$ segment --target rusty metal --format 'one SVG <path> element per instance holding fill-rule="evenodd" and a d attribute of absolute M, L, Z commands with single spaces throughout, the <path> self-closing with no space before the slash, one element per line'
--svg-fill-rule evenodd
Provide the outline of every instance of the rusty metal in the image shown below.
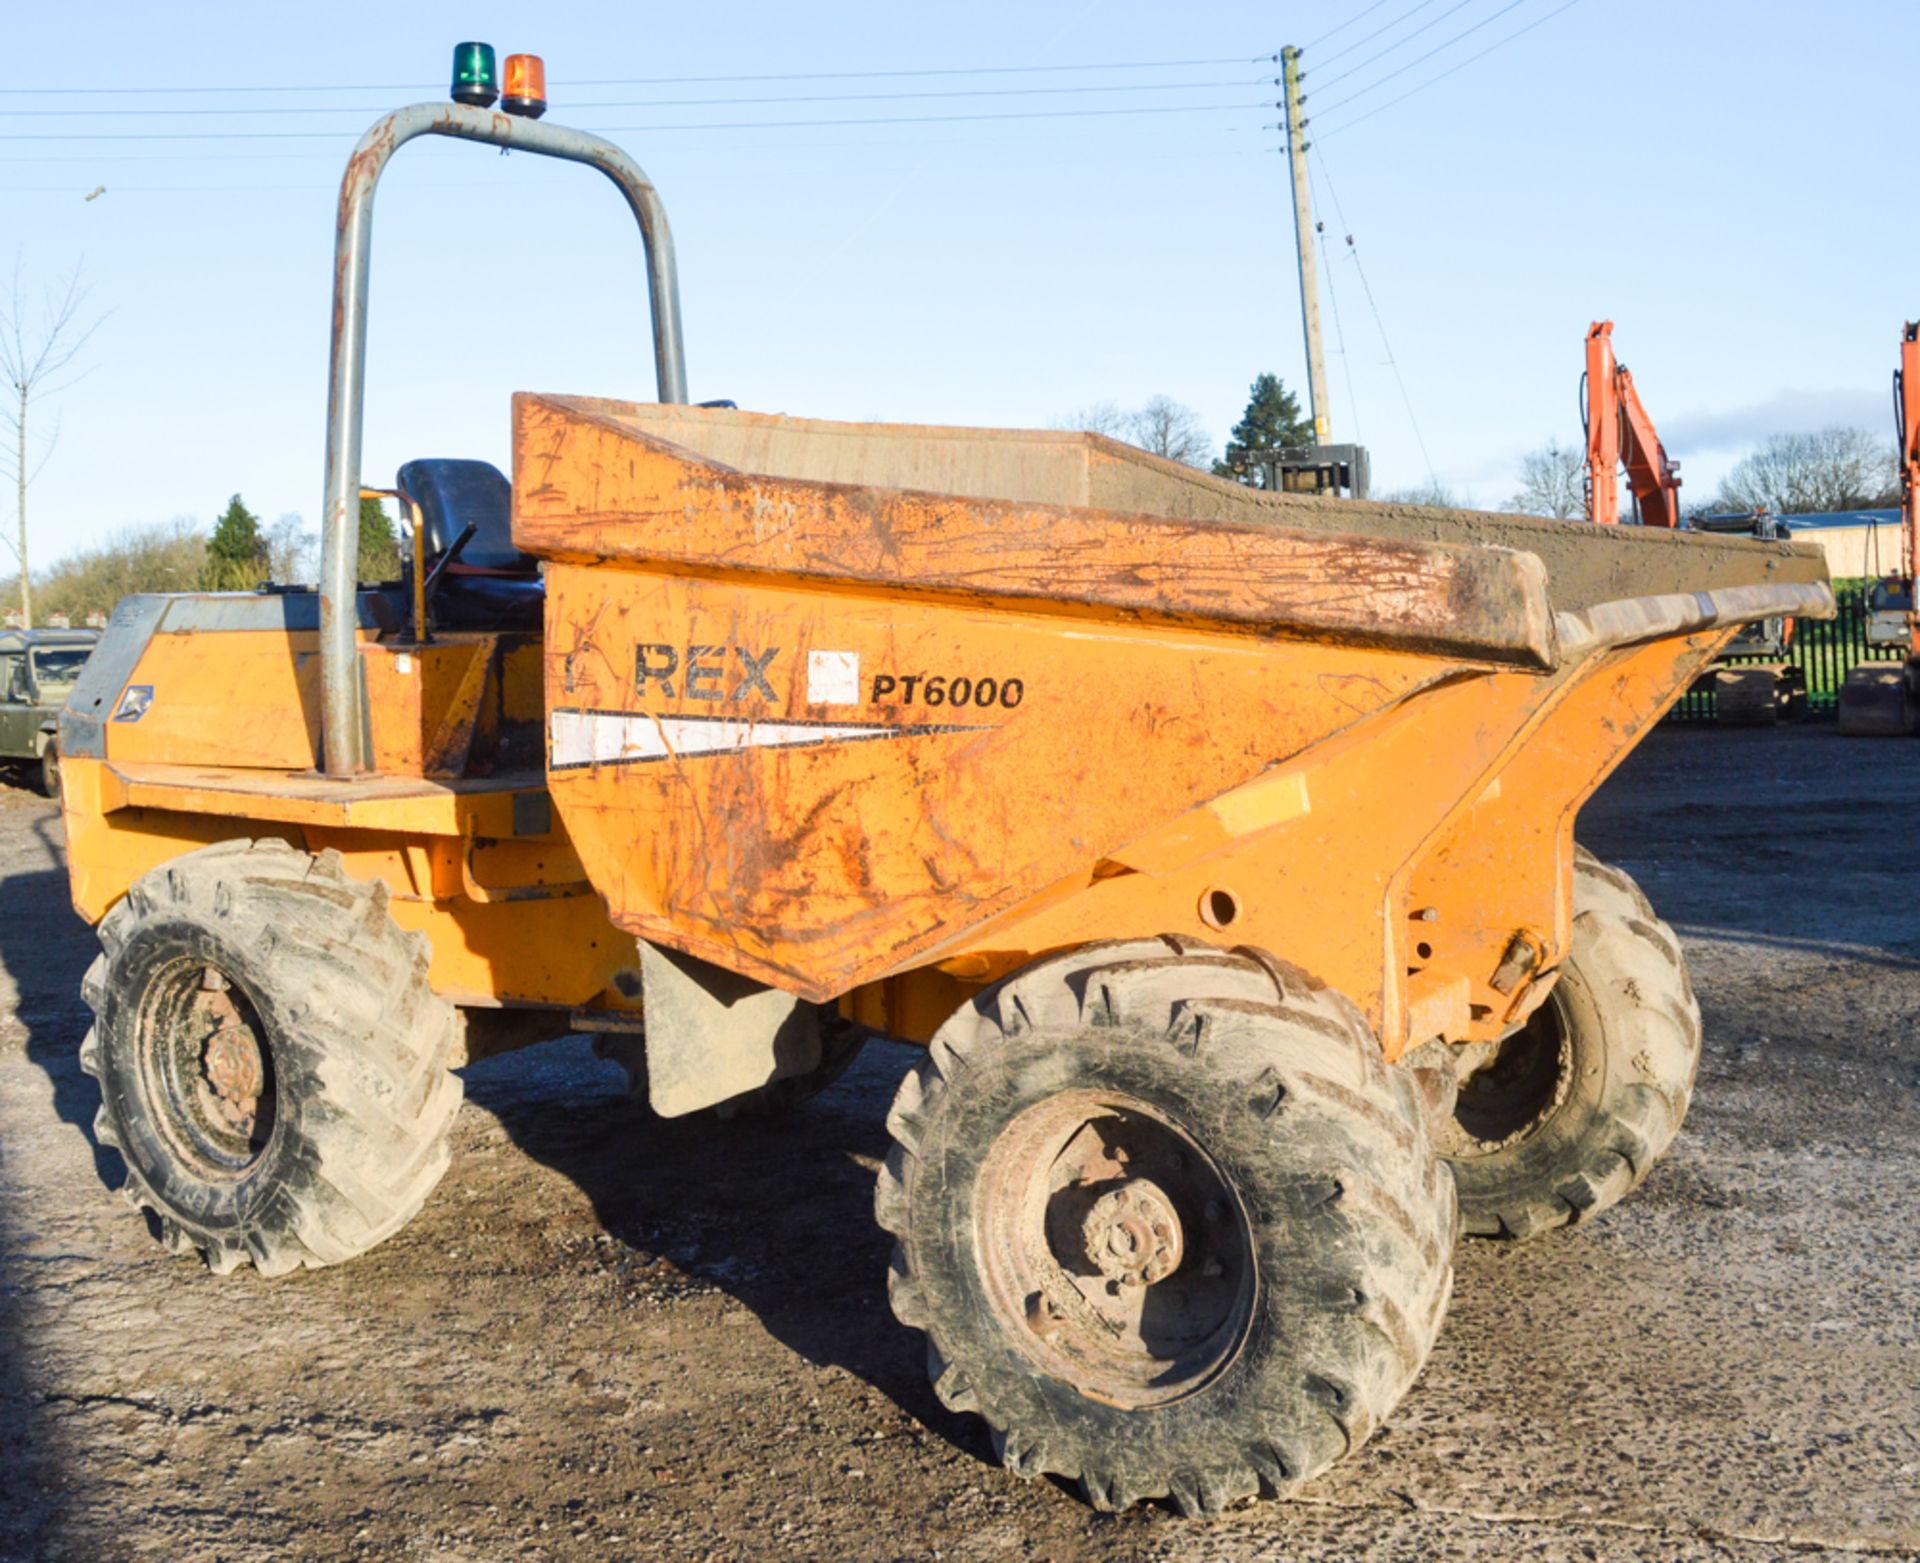
<path fill-rule="evenodd" d="M 1249 1224 L 1221 1169 L 1190 1134 L 1151 1106 L 1123 1093 L 1078 1090 L 1047 1097 L 1017 1116 L 988 1149 L 980 1170 L 977 1238 L 988 1305 L 1042 1370 L 1109 1404 L 1136 1408 L 1171 1403 L 1206 1383 L 1234 1359 L 1247 1330 L 1256 1284 Z"/>
<path fill-rule="evenodd" d="M 229 1018 L 224 1020 L 202 1046 L 202 1074 L 215 1095 L 217 1111 L 239 1132 L 250 1135 L 254 1127 L 259 1098 L 266 1084 L 265 1064 L 258 1038 L 229 1004 Z M 206 1007 L 210 1016 L 217 1014 L 211 1003 Z"/>
<path fill-rule="evenodd" d="M 368 769 L 366 727 L 355 666 L 358 526 L 368 291 L 373 203 L 380 175 L 398 147 L 421 135 L 440 135 L 587 164 L 603 173 L 622 191 L 637 221 L 645 248 L 658 397 L 665 403 L 687 400 L 675 259 L 665 211 L 649 178 L 621 149 L 594 135 L 541 121 L 450 103 L 426 103 L 398 110 L 380 119 L 363 135 L 347 165 L 340 189 L 335 260 L 320 602 L 324 770 L 331 777 L 350 777 Z"/>
<path fill-rule="evenodd" d="M 1744 622 L 1831 609 L 1823 560 L 1805 545 L 1262 494 L 1084 435 L 834 424 L 707 409 L 524 395 L 516 398 L 514 539 L 546 562 L 545 629 L 452 631 L 417 647 L 386 599 L 363 598 L 359 648 L 376 777 L 317 777 L 318 619 L 314 597 L 176 598 L 107 637 L 97 708 L 110 713 L 130 685 L 161 693 L 70 766 L 66 813 L 76 904 L 95 920 L 141 875 L 209 837 L 286 835 L 389 887 L 394 920 L 429 940 L 435 990 L 463 1004 L 630 1016 L 645 1002 L 636 939 L 904 1039 L 923 1041 L 985 985 L 1047 953 L 1116 937 L 1163 934 L 1274 951 L 1353 1000 L 1391 1058 L 1428 1040 L 1491 1044 L 1538 1009 L 1568 948 L 1573 830 L 1581 804 Z M 697 1003 L 714 1024 L 660 1028 L 690 1105 L 723 1074 L 751 1089 L 786 1062 L 777 1042 Z M 1537 952 L 1523 971 L 1501 966 L 1519 929 Z M 1033 1289 L 1072 1310 L 1057 1275 L 1036 1266 Z"/>
<path fill-rule="evenodd" d="M 158 1132 L 196 1176 L 212 1183 L 244 1179 L 257 1164 L 272 1136 L 276 1106 L 272 1058 L 264 1027 L 248 996 L 217 965 L 177 958 L 157 974 L 134 1022 L 140 1067 Z"/>
<path fill-rule="evenodd" d="M 1525 976 L 1540 964 L 1541 946 L 1526 934 L 1520 933 L 1515 935 L 1504 950 L 1500 961 L 1488 983 L 1495 993 L 1511 994 Z"/>
<path fill-rule="evenodd" d="M 249 1141 L 256 1129 L 261 1099 L 268 1082 L 266 1053 L 254 1022 L 237 1001 L 231 980 L 217 967 L 209 965 L 202 969 L 198 993 L 190 1005 L 189 1030 L 200 1035 L 197 1088 L 203 1096 L 201 1106 L 237 1135 Z"/>
<path fill-rule="evenodd" d="M 1515 928 L 1534 930 L 1543 972 L 1562 954 L 1572 810 L 1734 627 L 1759 615 L 1831 611 L 1822 560 L 1793 546 L 1454 514 L 1450 529 L 1390 507 L 1326 507 L 1346 528 L 1294 526 L 1296 500 L 1254 495 L 1077 437 L 859 426 L 524 394 L 516 398 L 515 539 L 547 562 L 548 763 L 555 808 L 620 928 L 824 1003 L 848 994 L 860 1023 L 923 1038 L 976 986 L 1045 951 L 1124 934 L 1170 932 L 1281 951 L 1356 1000 L 1394 1054 L 1431 1036 L 1492 1037 L 1532 1006 L 1523 972 L 1505 993 L 1488 986 Z M 1114 510 L 1070 502 L 1096 484 Z"/>
<path fill-rule="evenodd" d="M 1178 1213 L 1169 1197 L 1149 1178 L 1128 1179 L 1099 1197 L 1088 1211 L 1082 1225 L 1083 1252 L 1102 1274 L 1124 1286 L 1150 1285 L 1165 1279 L 1180 1265 L 1184 1250 L 1184 1234 Z"/>

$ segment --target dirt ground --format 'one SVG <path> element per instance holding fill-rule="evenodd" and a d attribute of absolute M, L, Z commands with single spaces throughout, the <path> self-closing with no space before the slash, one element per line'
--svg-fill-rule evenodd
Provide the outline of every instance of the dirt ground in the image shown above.
<path fill-rule="evenodd" d="M 168 1256 L 114 1194 L 118 1160 L 91 1139 L 96 1093 L 74 1057 L 86 1022 L 77 989 L 94 941 L 68 910 L 56 815 L 18 789 L 0 797 L 0 1558 L 646 1558 L 1260 1559 L 1920 1557 L 1920 926 L 1911 821 L 1920 805 L 1920 744 L 1845 740 L 1812 726 L 1782 733 L 1661 732 L 1587 810 L 1584 840 L 1634 873 L 1687 940 L 1709 1035 L 1694 1112 L 1677 1146 L 1635 1197 L 1588 1227 L 1521 1248 L 1465 1247 L 1451 1316 L 1427 1371 L 1382 1436 L 1300 1499 L 1197 1525 L 1157 1507 L 1106 1518 L 1050 1483 L 1024 1484 L 996 1468 L 983 1427 L 941 1409 L 925 1382 L 919 1339 L 893 1325 L 884 1300 L 886 1245 L 871 1221 L 872 1174 L 904 1048 L 871 1047 L 848 1080 L 789 1124 L 657 1124 L 623 1101 L 616 1073 L 576 1039 L 474 1067 L 448 1178 L 411 1228 L 355 1265 L 271 1282 Z"/>

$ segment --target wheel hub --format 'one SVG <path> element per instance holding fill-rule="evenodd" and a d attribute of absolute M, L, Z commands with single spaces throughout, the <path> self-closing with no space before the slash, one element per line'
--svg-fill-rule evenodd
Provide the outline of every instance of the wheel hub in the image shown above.
<path fill-rule="evenodd" d="M 1172 1402 L 1197 1389 L 1232 1360 L 1250 1322 L 1256 1278 L 1250 1225 L 1231 1185 L 1196 1133 L 1138 1097 L 1107 1089 L 1078 1089 L 1037 1101 L 1006 1126 L 985 1155 L 978 1184 L 982 1274 L 990 1306 L 1040 1370 L 1107 1405 L 1136 1408 Z"/>
<path fill-rule="evenodd" d="M 250 1130 L 264 1082 L 264 1066 L 259 1045 L 251 1031 L 236 1018 L 211 1034 L 202 1051 L 202 1074 L 214 1093 L 218 1112 L 238 1129 Z"/>
<path fill-rule="evenodd" d="M 216 966 L 190 957 L 175 960 L 151 975 L 136 1022 L 142 1077 L 159 1125 L 183 1163 L 207 1181 L 232 1181 L 249 1175 L 272 1137 L 277 1116 L 276 1074 L 270 1035 L 250 997 Z"/>
<path fill-rule="evenodd" d="M 1492 1155 L 1539 1134 L 1565 1101 L 1575 1075 L 1570 1032 L 1564 1018 L 1561 993 L 1555 992 L 1517 1029 L 1497 1042 L 1457 1049 L 1456 1068 L 1458 1088 L 1452 1113 L 1435 1122 L 1436 1147 L 1443 1156 L 1458 1161 Z"/>
<path fill-rule="evenodd" d="M 1097 1198 L 1083 1222 L 1084 1249 L 1087 1257 L 1104 1276 L 1124 1286 L 1151 1285 L 1164 1279 L 1179 1267 L 1185 1245 L 1179 1217 L 1169 1197 L 1151 1180 L 1136 1177 Z"/>

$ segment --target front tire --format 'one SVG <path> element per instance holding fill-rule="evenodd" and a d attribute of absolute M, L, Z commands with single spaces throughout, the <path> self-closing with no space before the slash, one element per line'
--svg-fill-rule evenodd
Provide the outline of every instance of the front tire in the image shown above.
<path fill-rule="evenodd" d="M 58 803 L 61 795 L 61 776 L 57 742 L 50 741 L 41 754 L 38 770 L 38 787 L 43 796 Z"/>
<path fill-rule="evenodd" d="M 1554 990 L 1525 1026 L 1492 1048 L 1483 1064 L 1461 1082 L 1454 1117 L 1441 1136 L 1441 1152 L 1453 1165 L 1465 1231 L 1482 1236 L 1521 1240 L 1598 1215 L 1634 1189 L 1673 1141 L 1688 1108 L 1701 1049 L 1701 1017 L 1678 940 L 1628 875 L 1576 848 L 1572 943 Z"/>
<path fill-rule="evenodd" d="M 125 1198 L 158 1217 L 163 1239 L 175 1253 L 200 1252 L 217 1274 L 249 1262 L 267 1276 L 345 1261 L 392 1235 L 419 1210 L 449 1164 L 448 1137 L 463 1091 L 450 1067 L 458 1037 L 458 1014 L 428 986 L 425 936 L 403 933 L 389 916 L 387 887 L 349 879 L 336 851 L 313 856 L 276 840 L 224 842 L 191 852 L 141 877 L 99 926 L 103 950 L 82 985 L 96 1020 L 80 1051 L 81 1066 L 102 1085 L 96 1136 L 126 1159 Z"/>
<path fill-rule="evenodd" d="M 1389 1065 L 1354 1006 L 1271 957 L 1171 939 L 1092 946 L 1044 961 L 986 991 L 947 1022 L 901 1087 L 887 1122 L 895 1140 L 876 1189 L 877 1218 L 896 1238 L 889 1292 L 896 1317 L 927 1334 L 930 1377 L 943 1404 L 982 1415 L 1009 1470 L 1069 1478 L 1101 1510 L 1168 1495 L 1188 1514 L 1212 1513 L 1255 1494 L 1284 1495 L 1363 1443 L 1403 1395 L 1425 1361 L 1448 1303 L 1456 1214 L 1450 1176 L 1432 1153 L 1417 1085 Z"/>

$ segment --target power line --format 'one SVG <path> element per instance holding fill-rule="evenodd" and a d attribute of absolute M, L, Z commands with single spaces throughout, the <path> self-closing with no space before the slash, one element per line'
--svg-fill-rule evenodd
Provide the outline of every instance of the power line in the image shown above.
<path fill-rule="evenodd" d="M 19 155 L 0 155 L 0 169 L 65 164 L 92 166 L 99 164 L 177 164 L 211 162 L 326 162 L 338 166 L 340 153 L 336 150 L 236 152 L 216 151 L 173 151 L 148 154 L 100 149 L 66 155 L 39 152 Z M 1182 126 L 1188 133 L 1206 137 L 1237 134 L 1249 127 L 1229 124 Z M 732 155 L 731 150 L 714 141 L 697 147 L 679 149 L 675 157 L 713 152 Z M 1168 132 L 1152 125 L 1154 146 L 1164 145 Z M 742 143 L 734 142 L 733 149 L 739 149 Z"/>
<path fill-rule="evenodd" d="M 1580 0 L 1564 0 L 1563 4 L 1483 49 L 1391 99 L 1327 131 L 1318 132 L 1318 137 L 1340 132 L 1392 108 L 1492 53 L 1578 4 Z"/>
<path fill-rule="evenodd" d="M 641 132 L 806 128 L 1058 119 L 1235 111 L 1269 107 L 1264 101 L 1258 102 L 1040 111 L 1012 111 L 972 114 L 674 123 L 596 127 L 593 133 L 602 135 Z M 18 142 L 74 141 L 242 141 L 346 138 L 352 131 L 241 131 L 219 132 L 28 133 L 0 136 L 0 145 Z"/>
<path fill-rule="evenodd" d="M 1471 4 L 1474 0 L 1458 0 L 1448 9 L 1358 64 L 1330 78 L 1316 83 L 1317 89 L 1323 91 L 1335 84 L 1363 71 Z"/>
<path fill-rule="evenodd" d="M 1324 222 L 1316 221 L 1316 236 L 1319 241 L 1323 269 L 1326 274 L 1329 300 L 1336 329 L 1336 355 L 1341 361 L 1342 374 L 1348 393 L 1356 443 L 1364 443 L 1351 360 L 1348 356 L 1344 341 L 1344 332 L 1337 299 L 1337 290 L 1326 239 Z"/>
<path fill-rule="evenodd" d="M 1227 57 L 1223 58 L 987 67 L 957 67 L 642 78 L 559 80 L 554 85 L 570 87 L 701 85 L 730 83 L 881 79 L 886 78 L 1003 75 L 1135 69 L 1144 70 L 1262 63 L 1263 57 Z M 433 83 L 291 84 L 244 86 L 221 84 L 198 86 L 137 86 L 10 88 L 11 96 L 84 95 L 154 95 L 377 91 L 382 92 L 439 91 L 445 87 L 445 80 Z"/>
<path fill-rule="evenodd" d="M 992 165 L 995 172 L 1076 167 L 1131 166 L 1148 163 L 1212 165 L 1222 154 L 1210 148 L 1171 153 L 1118 152 L 1104 157 L 1081 154 L 1048 158 L 996 159 Z M 181 184 L 113 183 L 108 194 L 115 198 L 155 194 L 305 192 L 338 191 L 338 180 L 310 182 L 284 181 L 269 183 Z M 77 178 L 66 184 L 0 185 L 0 193 L 63 195 L 74 198 L 85 193 L 86 180 Z M 833 163 L 824 171 L 836 176 L 910 172 L 916 164 Z M 412 186 L 414 190 L 474 192 L 477 184 L 472 180 L 439 180 Z M 1226 152 L 1228 157 L 1255 156 L 1255 148 Z M 328 154 L 312 154 L 313 159 L 333 161 Z M 152 162 L 171 162 L 167 159 L 145 159 Z"/>
<path fill-rule="evenodd" d="M 1394 353 L 1379 309 L 1362 264 L 1351 228 L 1346 219 L 1324 153 L 1314 146 L 1312 150 L 1318 158 L 1322 175 L 1346 236 L 1346 242 L 1364 293 L 1387 355 L 1387 364 L 1391 368 L 1432 485 L 1437 490 L 1439 485 L 1412 401 Z"/>
<path fill-rule="evenodd" d="M 1346 47 L 1330 55 L 1323 61 L 1316 62 L 1317 66 L 1328 64 L 1362 47 L 1389 32 L 1436 0 L 1420 0 L 1416 4 L 1386 24 Z"/>
<path fill-rule="evenodd" d="M 323 161 L 338 164 L 338 154 L 334 152 L 216 153 L 142 155 L 112 152 L 91 152 L 85 155 L 0 157 L 0 167 L 58 164 L 141 163 L 172 164 L 196 162 Z"/>
<path fill-rule="evenodd" d="M 1373 0 L 1373 2 L 1333 28 L 1301 47 L 1302 53 L 1313 48 L 1382 7 L 1388 0 Z"/>
<path fill-rule="evenodd" d="M 1126 142 L 1110 142 L 1094 152 L 1080 151 L 992 160 L 992 171 L 1162 163 L 1214 164 L 1221 158 L 1245 158 L 1266 155 L 1254 146 L 1224 149 L 1211 142 L 1178 143 L 1155 137 L 1150 151 Z M 0 170 L 10 163 L 20 168 L 38 170 L 45 164 L 81 164 L 91 168 L 101 163 L 162 165 L 170 172 L 176 163 L 247 161 L 306 161 L 338 166 L 332 153 L 265 154 L 257 159 L 225 153 L 203 158 L 97 156 L 66 158 L 0 160 Z M 338 179 L 309 180 L 307 170 L 286 170 L 289 177 L 269 183 L 186 184 L 113 182 L 111 192 L 117 195 L 185 191 L 338 190 Z M 818 152 L 795 149 L 795 158 L 826 175 L 840 176 L 869 172 L 904 171 L 918 165 L 906 161 L 895 166 L 840 159 L 823 162 Z M 0 193 L 82 194 L 93 176 L 75 174 L 70 182 L 27 185 L 0 185 Z M 474 191 L 479 181 L 467 179 L 415 182 L 410 188 Z M 41 179 L 58 179 L 60 175 L 39 172 Z M 865 153 L 874 149 L 865 145 L 848 150 Z M 753 155 L 765 162 L 768 154 L 761 150 Z M 717 155 L 731 156 L 725 148 L 714 148 Z M 248 170 L 233 170 L 244 177 Z"/>
<path fill-rule="evenodd" d="M 1075 86 L 980 88 L 882 93 L 861 93 L 659 100 L 655 99 L 569 103 L 568 112 L 622 108 L 662 108 L 883 101 L 994 97 L 1012 97 L 1218 89 L 1265 85 L 1266 78 L 1239 78 L 1225 81 L 1106 84 Z M 0 118 L 82 117 L 87 118 L 301 115 L 386 112 L 388 105 L 330 106 L 292 107 L 288 106 L 125 109 L 0 109 Z"/>
<path fill-rule="evenodd" d="M 1528 0 L 1510 0 L 1506 5 L 1430 50 L 1375 81 L 1358 89 L 1321 112 L 1331 113 L 1382 86 L 1456 44 Z"/>

